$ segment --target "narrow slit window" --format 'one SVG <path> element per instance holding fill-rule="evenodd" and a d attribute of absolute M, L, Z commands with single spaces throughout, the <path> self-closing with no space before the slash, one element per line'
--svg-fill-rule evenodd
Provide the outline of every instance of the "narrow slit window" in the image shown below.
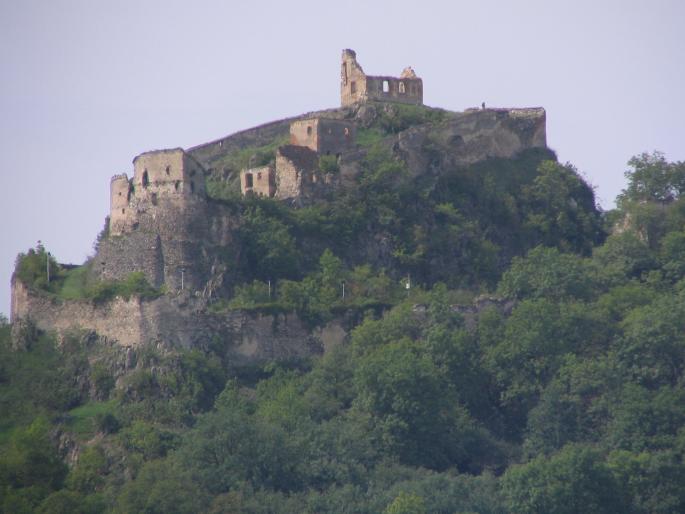
<path fill-rule="evenodd" d="M 389 81 L 387 80 L 383 80 L 382 87 L 382 89 L 384 93 L 388 93 L 389 91 Z"/>

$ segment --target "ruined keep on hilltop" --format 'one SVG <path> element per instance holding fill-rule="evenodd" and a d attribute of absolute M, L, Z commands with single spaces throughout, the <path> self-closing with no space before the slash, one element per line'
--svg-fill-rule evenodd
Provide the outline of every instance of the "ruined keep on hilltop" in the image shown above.
<path fill-rule="evenodd" d="M 409 67 L 398 77 L 365 75 L 352 50 L 342 51 L 341 74 L 341 107 L 269 123 L 185 150 L 179 148 L 146 152 L 134 158 L 132 176 L 120 173 L 111 179 L 111 206 L 106 236 L 99 241 L 96 254 L 86 268 L 95 283 L 125 279 L 133 272 L 142 272 L 149 283 L 164 294 L 154 299 L 116 297 L 100 305 L 84 300 L 57 300 L 13 278 L 11 319 L 32 319 L 40 329 L 61 331 L 80 326 L 125 346 L 136 346 L 150 341 L 187 347 L 217 337 L 234 341 L 236 355 L 251 359 L 310 354 L 321 350 L 325 337 L 313 336 L 295 315 L 251 315 L 240 310 L 218 315 L 208 308 L 211 300 L 230 298 L 241 279 L 240 269 L 245 267 L 245 242 L 239 206 L 208 195 L 206 177 L 234 192 L 275 198 L 295 208 L 333 198 L 340 189 L 357 187 L 370 146 L 359 142 L 364 134 L 375 133 L 380 147 L 415 178 L 455 166 L 467 166 L 491 158 L 509 159 L 530 148 L 546 148 L 545 109 L 470 109 L 457 113 L 423 107 L 423 83 Z M 392 256 L 388 235 L 364 234 L 364 261 L 383 268 Z M 260 166 L 228 166 L 236 154 L 265 147 L 271 148 L 268 160 L 259 159 Z M 402 109 L 421 120 L 383 134 L 378 121 L 396 115 Z"/>
<path fill-rule="evenodd" d="M 345 49 L 342 54 L 341 73 L 341 105 L 345 107 L 361 101 L 375 100 L 380 101 L 390 101 L 418 105 L 423 105 L 423 84 L 421 79 L 417 77 L 413 69 L 409 66 L 403 70 L 399 78 L 388 76 L 369 76 L 365 74 L 361 66 L 356 59 L 356 53 L 350 49 Z"/>

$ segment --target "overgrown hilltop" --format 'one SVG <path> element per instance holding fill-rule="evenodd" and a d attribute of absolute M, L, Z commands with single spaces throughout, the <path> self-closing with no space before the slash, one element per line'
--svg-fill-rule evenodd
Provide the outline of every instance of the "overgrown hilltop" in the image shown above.
<path fill-rule="evenodd" d="M 561 166 L 544 144 L 544 110 L 485 109 L 456 113 L 419 106 L 369 102 L 355 106 L 283 122 L 278 132 L 269 124 L 268 141 L 262 140 L 264 128 L 251 129 L 256 146 L 233 146 L 230 141 L 250 139 L 245 132 L 184 153 L 181 149 L 146 153 L 134 160 L 134 178 L 118 175 L 112 180 L 112 213 L 93 260 L 65 275 L 66 292 L 62 292 L 59 273 L 50 287 L 58 298 L 71 299 L 86 298 L 116 297 L 116 285 L 142 272 L 150 290 L 167 293 L 137 306 L 120 307 L 138 329 L 122 331 L 114 318 L 111 324 L 85 303 L 63 305 L 63 310 L 17 286 L 18 317 L 33 310 L 33 316 L 47 328 L 65 329 L 73 319 L 127 345 L 154 339 L 173 345 L 195 345 L 210 332 L 230 337 L 215 315 L 227 307 L 286 313 L 296 311 L 308 325 L 330 322 L 335 312 L 375 305 L 391 305 L 403 296 L 406 280 L 415 287 L 429 287 L 438 282 L 479 294 L 491 290 L 512 258 L 541 243 L 586 255 L 603 236 L 592 191 L 571 166 Z M 302 147 L 302 152 L 286 152 L 282 130 L 303 129 L 316 122 L 351 129 L 355 139 L 336 156 Z M 241 189 L 240 177 L 265 175 L 274 170 L 286 170 L 277 176 L 274 199 Z M 325 255 L 333 255 L 339 271 L 322 286 L 320 260 Z M 177 298 L 191 292 L 192 311 L 202 311 L 203 317 L 188 320 Z M 317 145 L 336 148 L 321 135 Z M 309 168 L 297 160 L 302 153 Z M 342 298 L 342 282 L 346 282 L 346 296 Z M 169 323 L 169 312 L 179 311 Z"/>
<path fill-rule="evenodd" d="M 3 512 L 266 512 L 607 513 L 676 513 L 685 507 L 683 384 L 685 341 L 682 337 L 685 221 L 679 181 L 685 174 L 683 163 L 669 163 L 658 153 L 632 159 L 629 186 L 609 218 L 619 228 L 587 256 L 542 245 L 513 260 L 495 287 L 496 298 L 467 303 L 461 292 L 437 284 L 429 290 L 413 289 L 382 315 L 370 310 L 364 321 L 351 331 L 349 341 L 316 358 L 273 361 L 264 366 L 237 365 L 225 352 L 225 341 L 213 340 L 203 349 L 169 351 L 162 347 L 144 346 L 132 352 L 78 331 L 63 335 L 60 345 L 37 332 L 24 333 L 25 348 L 11 349 L 9 324 L 0 325 L 0 400 L 3 416 L 0 432 L 0 482 Z M 327 251 L 313 285 L 337 273 L 340 262 Z"/>
<path fill-rule="evenodd" d="M 632 158 L 617 211 L 600 213 L 591 188 L 570 164 L 561 165 L 546 145 L 544 109 L 481 109 L 457 113 L 421 106 L 422 82 L 410 68 L 400 77 L 366 76 L 351 52 L 343 52 L 340 108 L 272 123 L 197 147 L 147 152 L 135 158 L 133 177 L 116 175 L 111 182 L 111 216 L 97 241 L 96 255 L 82 266 L 62 266 L 41 246 L 19 256 L 14 278 L 12 324 L 0 322 L 0 408 L 0 483 L 2 512 L 484 512 L 678 513 L 685 508 L 683 422 L 683 283 L 685 279 L 683 163 L 669 163 L 658 152 Z"/>

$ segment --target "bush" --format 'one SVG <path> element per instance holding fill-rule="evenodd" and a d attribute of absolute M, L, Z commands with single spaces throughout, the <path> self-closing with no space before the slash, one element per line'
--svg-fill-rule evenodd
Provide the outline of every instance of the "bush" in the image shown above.
<path fill-rule="evenodd" d="M 335 173 L 339 172 L 339 166 L 338 161 L 336 156 L 332 155 L 322 155 L 319 159 L 319 168 L 321 172 L 328 173 Z"/>

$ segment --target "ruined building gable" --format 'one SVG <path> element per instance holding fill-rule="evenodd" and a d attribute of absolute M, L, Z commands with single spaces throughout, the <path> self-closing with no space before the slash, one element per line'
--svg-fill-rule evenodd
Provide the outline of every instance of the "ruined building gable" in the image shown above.
<path fill-rule="evenodd" d="M 241 170 L 240 177 L 242 195 L 251 194 L 255 194 L 259 196 L 273 197 L 276 191 L 276 183 L 274 166 L 269 165 Z"/>
<path fill-rule="evenodd" d="M 370 76 L 366 75 L 356 59 L 356 53 L 352 50 L 346 49 L 342 51 L 341 74 L 341 103 L 343 107 L 370 100 L 395 102 L 418 105 L 423 105 L 423 92 L 422 79 L 418 78 L 411 67 L 405 68 L 400 77 L 384 76 Z"/>
<path fill-rule="evenodd" d="M 290 143 L 294 145 L 306 147 L 321 155 L 339 155 L 346 151 L 354 148 L 355 136 L 355 124 L 349 121 L 316 117 L 293 122 L 290 127 Z"/>

